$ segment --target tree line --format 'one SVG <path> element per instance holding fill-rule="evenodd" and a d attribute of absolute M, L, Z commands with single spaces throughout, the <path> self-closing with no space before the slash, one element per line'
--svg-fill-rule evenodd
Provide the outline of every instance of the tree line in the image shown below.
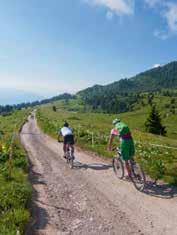
<path fill-rule="evenodd" d="M 68 100 L 74 98 L 74 96 L 70 94 L 66 93 L 59 95 L 51 98 L 42 100 L 42 101 L 26 102 L 18 104 L 12 105 L 10 105 L 0 106 L 0 114 L 4 116 L 8 115 L 15 110 L 20 110 L 24 108 L 34 107 L 40 105 L 45 104 L 59 100 Z"/>

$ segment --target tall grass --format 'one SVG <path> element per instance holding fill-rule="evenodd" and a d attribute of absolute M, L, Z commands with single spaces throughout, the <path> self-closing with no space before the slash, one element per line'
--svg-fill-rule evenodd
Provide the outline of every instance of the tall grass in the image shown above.
<path fill-rule="evenodd" d="M 18 132 L 22 124 L 25 120 L 29 112 L 24 110 L 22 111 L 17 111 L 8 116 L 4 117 L 0 116 L 0 174 L 0 235 L 9 235 L 24 234 L 25 226 L 29 220 L 30 216 L 28 208 L 28 203 L 30 199 L 31 195 L 31 189 L 30 185 L 28 181 L 28 164 L 25 152 L 22 147 L 19 140 L 18 136 Z"/>

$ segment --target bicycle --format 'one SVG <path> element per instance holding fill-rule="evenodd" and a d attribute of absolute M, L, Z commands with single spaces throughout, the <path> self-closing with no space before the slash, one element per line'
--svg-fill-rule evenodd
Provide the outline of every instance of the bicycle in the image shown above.
<path fill-rule="evenodd" d="M 71 169 L 73 169 L 74 163 L 74 156 L 71 149 L 71 145 L 69 144 L 67 144 L 66 159 L 67 163 L 69 164 Z"/>
<path fill-rule="evenodd" d="M 130 171 L 131 171 L 130 179 L 134 185 L 137 190 L 142 191 L 143 191 L 146 183 L 146 179 L 145 174 L 141 166 L 133 160 L 129 160 Z M 121 157 L 121 153 L 119 149 L 120 148 L 116 148 L 116 153 L 118 153 L 114 156 L 112 161 L 113 167 L 114 172 L 119 179 L 123 179 L 125 175 L 125 171 L 123 159 L 122 161 Z"/>

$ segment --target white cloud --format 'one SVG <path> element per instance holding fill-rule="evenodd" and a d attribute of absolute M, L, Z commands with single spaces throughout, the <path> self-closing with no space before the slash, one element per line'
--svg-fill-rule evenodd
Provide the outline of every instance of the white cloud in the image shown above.
<path fill-rule="evenodd" d="M 164 40 L 168 39 L 170 35 L 169 32 L 160 30 L 155 30 L 154 32 L 154 36 L 162 40 Z"/>
<path fill-rule="evenodd" d="M 171 36 L 175 34 L 177 34 L 177 3 L 173 2 L 175 0 L 144 0 L 144 1 L 149 7 L 153 8 L 158 7 L 159 14 L 165 19 L 166 23 L 166 29 L 160 30 L 158 29 L 154 31 L 154 36 L 162 40 L 166 40 L 167 39 Z M 112 20 L 114 16 L 114 14 L 121 16 L 122 15 L 129 15 L 134 14 L 134 9 L 135 1 L 138 5 L 138 0 L 81 0 L 93 6 L 101 6 L 105 8 L 107 10 L 106 17 L 108 20 Z"/>
<path fill-rule="evenodd" d="M 151 67 L 153 68 L 157 68 L 161 66 L 161 64 L 155 64 Z"/>
<path fill-rule="evenodd" d="M 169 32 L 176 33 L 177 33 L 177 3 L 167 3 L 166 6 L 167 7 L 165 13 L 164 11 L 163 17 L 166 18 L 169 30 L 171 31 Z"/>
<path fill-rule="evenodd" d="M 82 79 L 75 80 L 71 80 L 66 78 L 64 79 L 59 77 L 50 79 L 50 77 L 42 75 L 42 77 L 38 76 L 34 76 L 28 75 L 24 77 L 20 76 L 16 76 L 12 74 L 5 73 L 5 74 L 0 73 L 0 89 L 3 88 L 15 89 L 30 92 L 32 92 L 38 95 L 45 96 L 50 96 L 65 92 L 74 93 L 87 87 L 93 84 L 92 83 L 91 81 L 81 80 Z"/>
<path fill-rule="evenodd" d="M 145 3 L 148 4 L 149 7 L 154 7 L 158 4 L 163 2 L 163 0 L 145 0 Z"/>
<path fill-rule="evenodd" d="M 172 2 L 167 0 L 166 1 L 160 0 L 145 0 L 145 1 L 150 7 L 154 7 L 159 3 L 161 7 L 160 9 L 161 13 L 160 11 L 161 16 L 165 19 L 166 23 L 166 29 L 160 30 L 158 29 L 154 31 L 154 36 L 160 39 L 165 40 L 169 38 L 171 36 L 175 34 L 177 34 L 177 3 Z"/>
<path fill-rule="evenodd" d="M 109 19 L 112 18 L 111 13 L 114 14 L 114 13 L 118 15 L 130 15 L 134 13 L 134 0 L 85 0 L 83 1 L 94 6 L 101 6 L 106 8 L 108 12 L 107 11 L 107 15 Z"/>
<path fill-rule="evenodd" d="M 113 12 L 109 11 L 108 11 L 106 15 L 106 17 L 108 20 L 112 20 L 114 15 Z"/>

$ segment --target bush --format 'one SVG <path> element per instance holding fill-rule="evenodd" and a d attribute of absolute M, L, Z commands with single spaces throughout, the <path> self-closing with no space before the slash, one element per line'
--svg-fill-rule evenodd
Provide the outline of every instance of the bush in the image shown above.
<path fill-rule="evenodd" d="M 0 163 L 5 163 L 8 159 L 9 157 L 7 153 L 0 153 Z"/>

